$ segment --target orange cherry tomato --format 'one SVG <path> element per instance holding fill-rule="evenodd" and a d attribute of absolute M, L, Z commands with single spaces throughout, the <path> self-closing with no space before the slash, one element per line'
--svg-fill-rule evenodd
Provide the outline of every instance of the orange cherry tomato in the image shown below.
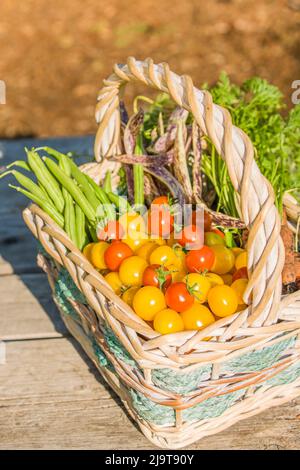
<path fill-rule="evenodd" d="M 167 267 L 156 264 L 148 265 L 143 274 L 142 284 L 146 286 L 146 285 L 153 286 L 161 288 L 166 288 L 170 285 L 172 281 L 172 277 L 170 272 Z"/>
<path fill-rule="evenodd" d="M 173 230 L 174 224 L 174 217 L 171 213 L 170 207 L 162 205 L 151 205 L 151 208 L 148 213 L 148 231 L 151 236 L 155 236 L 164 237 L 164 238 L 168 237 Z"/>
<path fill-rule="evenodd" d="M 245 266 L 239 269 L 233 274 L 232 279 L 234 281 L 238 280 L 239 279 L 248 279 L 248 274 L 247 267 Z"/>
<path fill-rule="evenodd" d="M 167 308 L 167 309 L 162 310 L 156 314 L 154 318 L 153 323 L 154 330 L 162 334 L 167 334 L 179 332 L 184 330 L 184 325 L 183 320 L 179 314 L 175 310 Z"/>
<path fill-rule="evenodd" d="M 190 308 L 181 313 L 181 316 L 183 320 L 185 330 L 200 330 L 211 324 L 215 322 L 215 319 L 213 315 L 207 307 L 198 303 L 194 303 Z"/>
<path fill-rule="evenodd" d="M 97 231 L 97 238 L 100 240 L 108 241 L 109 240 L 120 240 L 124 235 L 125 231 L 123 227 L 118 220 L 110 220 L 106 225 L 104 228 L 98 228 Z"/>
<path fill-rule="evenodd" d="M 134 296 L 133 301 L 133 308 L 137 315 L 143 319 L 147 321 L 152 321 L 156 314 L 160 311 L 166 308 L 166 304 L 164 294 L 157 287 L 149 286 L 144 286 L 139 289 Z"/>
<path fill-rule="evenodd" d="M 211 310 L 216 316 L 221 317 L 225 317 L 230 315 L 236 312 L 238 305 L 238 297 L 234 289 L 226 285 L 219 285 L 221 286 L 216 286 L 211 289 L 208 294 L 208 304 Z"/>
<path fill-rule="evenodd" d="M 192 250 L 187 254 L 185 259 L 187 268 L 190 273 L 195 272 L 202 272 L 211 269 L 215 260 L 215 255 L 211 248 L 204 245 L 201 249 L 197 250 Z"/>
<path fill-rule="evenodd" d="M 183 282 L 177 282 L 170 285 L 167 289 L 165 295 L 166 302 L 169 307 L 177 312 L 181 312 L 191 307 L 195 300 L 193 296 L 189 291 L 187 285 Z"/>
<path fill-rule="evenodd" d="M 177 238 L 178 243 L 184 247 L 188 249 L 197 250 L 195 249 L 200 249 L 203 245 L 203 230 L 199 227 L 193 224 L 192 224 L 183 228 L 175 238 L 175 241 Z"/>
<path fill-rule="evenodd" d="M 113 241 L 107 249 L 104 254 L 104 259 L 107 266 L 111 271 L 118 271 L 119 268 L 123 260 L 133 255 L 133 252 L 129 246 L 125 243 L 121 241 Z"/>
<path fill-rule="evenodd" d="M 151 205 L 164 205 L 169 206 L 170 204 L 170 198 L 167 196 L 158 196 L 152 201 Z"/>

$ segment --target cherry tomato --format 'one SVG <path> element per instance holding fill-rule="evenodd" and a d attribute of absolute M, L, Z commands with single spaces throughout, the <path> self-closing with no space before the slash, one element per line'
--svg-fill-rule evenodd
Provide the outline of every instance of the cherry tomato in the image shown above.
<path fill-rule="evenodd" d="M 237 256 L 245 251 L 243 248 L 237 247 L 232 247 L 231 250 L 234 254 L 236 258 Z"/>
<path fill-rule="evenodd" d="M 149 263 L 150 261 L 150 256 L 153 251 L 160 246 L 154 241 L 147 241 L 147 242 L 138 248 L 136 252 L 137 256 L 139 256 L 144 259 Z"/>
<path fill-rule="evenodd" d="M 133 303 L 133 300 L 134 296 L 139 289 L 139 286 L 135 286 L 127 288 L 122 295 L 122 300 L 131 307 L 132 307 Z"/>
<path fill-rule="evenodd" d="M 231 288 L 236 292 L 238 299 L 238 304 L 245 304 L 243 297 L 245 291 L 248 284 L 248 280 L 243 278 L 241 278 L 236 280 L 232 283 Z"/>
<path fill-rule="evenodd" d="M 150 263 L 152 264 L 156 264 L 163 265 L 167 266 L 171 264 L 176 264 L 177 259 L 174 250 L 170 247 L 166 245 L 162 245 L 164 246 L 160 246 L 153 251 L 150 256 Z"/>
<path fill-rule="evenodd" d="M 112 271 L 118 271 L 119 268 L 123 260 L 133 255 L 132 249 L 125 243 L 121 241 L 114 241 L 108 247 L 104 254 L 104 259 L 107 267 Z"/>
<path fill-rule="evenodd" d="M 125 234 L 125 238 L 129 237 L 131 238 L 135 238 L 136 234 L 140 232 L 144 233 L 146 231 L 146 227 L 144 219 L 140 214 L 133 212 L 129 212 L 122 214 L 119 219 L 119 224 L 123 227 Z"/>
<path fill-rule="evenodd" d="M 153 286 L 161 288 L 167 288 L 171 284 L 172 280 L 172 276 L 167 267 L 156 264 L 148 265 L 143 274 L 142 284 L 146 286 L 146 285 Z"/>
<path fill-rule="evenodd" d="M 186 283 L 189 289 L 189 292 L 191 292 L 195 298 L 196 302 L 202 303 L 206 302 L 208 293 L 211 287 L 211 284 L 207 276 L 205 276 L 201 274 L 195 273 L 191 273 L 186 276 L 183 281 L 184 282 Z"/>
<path fill-rule="evenodd" d="M 135 252 L 149 241 L 148 236 L 145 232 L 134 232 L 132 229 L 131 233 L 131 236 L 124 237 L 122 240 L 125 243 Z"/>
<path fill-rule="evenodd" d="M 195 272 L 199 271 L 201 272 L 206 270 L 210 270 L 214 262 L 215 258 L 214 253 L 211 248 L 204 245 L 201 249 L 197 250 L 193 250 L 189 252 L 186 256 L 186 265 L 189 272 Z"/>
<path fill-rule="evenodd" d="M 220 276 L 223 280 L 225 285 L 231 286 L 229 285 L 231 285 L 233 281 L 233 277 L 232 274 L 228 273 L 224 274 L 221 274 Z"/>
<path fill-rule="evenodd" d="M 108 284 L 112 287 L 113 291 L 118 295 L 122 294 L 121 293 L 122 283 L 119 276 L 117 272 L 110 272 L 104 276 L 104 278 Z"/>
<path fill-rule="evenodd" d="M 142 284 L 143 273 L 148 265 L 144 259 L 137 256 L 132 256 L 125 259 L 121 264 L 119 270 L 119 275 L 121 280 L 124 285 L 131 286 L 141 286 Z"/>
<path fill-rule="evenodd" d="M 184 324 L 182 319 L 180 315 L 174 310 L 167 308 L 162 310 L 156 314 L 154 318 L 153 323 L 154 330 L 162 334 L 167 334 L 179 332 L 184 330 Z"/>
<path fill-rule="evenodd" d="M 207 307 L 198 303 L 194 303 L 190 308 L 181 313 L 181 315 L 184 325 L 184 330 L 200 330 L 211 324 L 215 322 L 215 319 L 213 315 Z"/>
<path fill-rule="evenodd" d="M 152 235 L 150 236 L 168 237 L 173 230 L 174 222 L 174 217 L 171 213 L 169 206 L 155 205 L 151 207 L 148 213 L 148 232 Z"/>
<path fill-rule="evenodd" d="M 233 274 L 232 279 L 234 281 L 236 281 L 238 279 L 248 279 L 248 274 L 247 267 L 243 266 L 245 267 L 243 267 L 239 269 Z"/>
<path fill-rule="evenodd" d="M 211 287 L 213 287 L 216 285 L 223 285 L 224 283 L 224 281 L 221 276 L 220 276 L 216 274 L 211 272 L 208 272 L 204 274 L 207 279 L 208 279 L 211 284 Z"/>
<path fill-rule="evenodd" d="M 190 293 L 187 286 L 184 282 L 177 282 L 170 285 L 167 289 L 165 295 L 166 302 L 168 306 L 178 312 L 181 312 L 191 307 L 194 302 L 194 297 Z"/>
<path fill-rule="evenodd" d="M 83 254 L 91 263 L 91 251 L 93 247 L 96 244 L 94 243 L 90 243 L 86 245 L 83 250 Z"/>
<path fill-rule="evenodd" d="M 216 316 L 221 317 L 225 317 L 230 315 L 236 312 L 238 305 L 238 297 L 235 290 L 228 286 L 224 285 L 222 286 L 216 286 L 211 289 L 208 294 L 208 304 L 211 310 Z"/>
<path fill-rule="evenodd" d="M 240 253 L 235 260 L 235 266 L 237 270 L 238 270 L 243 267 L 247 267 L 248 257 L 248 255 L 246 251 L 245 251 L 241 253 Z"/>
<path fill-rule="evenodd" d="M 210 214 L 202 209 L 198 212 L 200 212 L 200 217 L 203 217 L 203 228 L 205 232 L 208 231 L 210 231 L 211 227 L 211 222 L 212 218 Z M 198 217 L 199 219 L 199 214 L 197 214 L 197 211 L 193 211 L 192 214 L 192 224 L 197 225 Z"/>
<path fill-rule="evenodd" d="M 123 226 L 116 220 L 110 220 L 104 228 L 101 228 L 97 229 L 97 238 L 100 240 L 105 240 L 103 241 L 112 240 L 119 240 L 123 237 L 125 232 Z"/>
<path fill-rule="evenodd" d="M 218 235 L 222 238 L 224 239 L 225 238 L 225 234 L 220 230 L 216 228 L 212 229 L 211 228 L 211 232 L 212 232 Z"/>
<path fill-rule="evenodd" d="M 215 258 L 213 265 L 212 265 L 210 270 L 215 273 L 218 274 L 224 274 L 228 273 L 233 269 L 234 265 L 235 259 L 234 255 L 230 249 L 222 245 L 214 245 L 210 247 L 213 252 L 214 252 Z"/>
<path fill-rule="evenodd" d="M 199 227 L 195 225 L 191 224 L 183 228 L 175 238 L 176 240 L 177 238 L 178 243 L 184 247 L 194 250 L 199 249 L 203 246 L 203 230 Z"/>
<path fill-rule="evenodd" d="M 182 248 L 178 246 L 174 246 L 173 250 L 175 254 L 176 258 L 175 266 L 177 266 L 179 270 L 188 272 L 187 271 L 186 260 L 186 254 Z"/>
<path fill-rule="evenodd" d="M 167 196 L 158 196 L 152 201 L 151 205 L 162 205 L 169 206 L 170 204 L 170 198 Z"/>
<path fill-rule="evenodd" d="M 102 241 L 100 242 L 94 243 L 94 244 L 91 249 L 90 256 L 91 261 L 94 267 L 98 269 L 107 269 L 107 265 L 106 264 L 104 255 L 106 251 L 110 245 L 106 242 Z"/>
<path fill-rule="evenodd" d="M 147 321 L 152 321 L 156 314 L 161 310 L 165 309 L 166 305 L 164 294 L 157 287 L 149 286 L 144 286 L 139 289 L 134 296 L 133 301 L 133 308 L 137 315 L 143 319 Z"/>
<path fill-rule="evenodd" d="M 224 237 L 221 237 L 220 234 L 213 232 L 215 231 L 209 231 L 211 232 L 206 232 L 204 236 L 205 245 L 209 246 L 218 245 L 224 245 L 225 247 L 225 241 Z"/>

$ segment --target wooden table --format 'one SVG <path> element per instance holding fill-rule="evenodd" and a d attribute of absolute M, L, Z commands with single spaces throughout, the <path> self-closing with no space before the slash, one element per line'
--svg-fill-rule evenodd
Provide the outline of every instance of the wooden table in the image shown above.
<path fill-rule="evenodd" d="M 5 339 L 6 363 L 0 366 L 0 449 L 155 449 L 139 431 L 127 415 L 115 394 L 108 389 L 93 365 L 66 331 L 51 299 L 46 277 L 35 265 L 36 243 L 22 221 L 21 210 L 27 203 L 24 197 L 7 188 L 7 183 L 1 180 L 0 189 L 1 206 L 0 239 L 1 256 L 0 261 L 0 339 Z M 189 449 L 300 449 L 300 398 L 241 422 L 219 434 L 203 439 Z M 28 140 L 0 141 L 0 166 L 24 157 L 23 147 L 42 146 L 46 141 Z M 65 151 L 75 149 L 80 154 L 92 154 L 92 137 L 80 138 L 46 140 L 48 144 Z"/>

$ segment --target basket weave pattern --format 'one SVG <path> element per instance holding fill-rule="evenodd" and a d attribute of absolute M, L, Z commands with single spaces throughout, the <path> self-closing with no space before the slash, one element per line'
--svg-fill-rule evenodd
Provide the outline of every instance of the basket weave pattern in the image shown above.
<path fill-rule="evenodd" d="M 220 320 L 201 331 L 186 331 L 161 337 L 131 310 L 109 287 L 101 275 L 72 243 L 63 230 L 56 225 L 51 218 L 34 204 L 24 211 L 24 220 L 47 254 L 39 256 L 40 263 L 46 272 L 57 303 L 67 326 L 99 368 L 103 376 L 120 396 L 131 414 L 149 439 L 161 447 L 182 447 L 206 435 L 220 431 L 238 420 L 297 396 L 300 392 L 299 342 L 300 334 L 300 292 L 281 298 L 281 273 L 284 260 L 284 249 L 280 234 L 280 218 L 274 204 L 274 195 L 271 186 L 261 174 L 254 160 L 252 144 L 244 133 L 233 125 L 229 113 L 222 108 L 213 104 L 210 94 L 196 89 L 189 77 L 175 75 L 166 64 L 154 65 L 150 59 L 140 63 L 131 58 L 125 66 L 115 66 L 114 73 L 106 80 L 99 95 L 96 113 L 99 128 L 95 143 L 96 160 L 104 162 L 105 157 L 122 153 L 120 142 L 120 121 L 119 102 L 126 84 L 131 81 L 137 81 L 168 93 L 178 105 L 190 111 L 204 134 L 208 135 L 227 165 L 231 180 L 239 197 L 241 218 L 249 230 L 247 247 L 250 278 L 245 298 L 250 305 L 242 312 Z M 71 277 L 65 286 L 66 292 L 73 286 L 78 295 L 63 298 L 56 295 L 58 283 L 65 283 L 60 279 L 63 266 Z M 209 342 L 203 339 L 208 336 L 213 337 Z M 69 314 L 69 307 L 74 315 Z"/>

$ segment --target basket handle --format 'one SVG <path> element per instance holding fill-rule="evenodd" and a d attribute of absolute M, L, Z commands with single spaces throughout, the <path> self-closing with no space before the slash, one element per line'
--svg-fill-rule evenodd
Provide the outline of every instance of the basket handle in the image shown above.
<path fill-rule="evenodd" d="M 209 137 L 217 150 L 226 163 L 231 181 L 239 197 L 241 218 L 249 230 L 249 236 L 247 245 L 248 255 L 248 270 L 250 274 L 248 286 L 243 299 L 252 302 L 247 324 L 255 326 L 269 325 L 277 321 L 282 286 L 281 275 L 284 262 L 284 248 L 280 235 L 281 221 L 274 203 L 274 192 L 270 184 L 261 173 L 254 159 L 254 150 L 251 141 L 243 131 L 232 124 L 230 113 L 219 105 L 215 105 L 209 92 L 196 89 L 189 75 L 180 76 L 172 72 L 166 63 L 154 64 L 152 60 L 138 61 L 131 56 L 125 65 L 115 65 L 113 74 L 106 80 L 99 94 L 96 109 L 96 120 L 99 124 L 95 142 L 95 159 L 100 162 L 104 157 L 121 153 L 120 142 L 120 129 L 121 125 L 119 101 L 128 82 L 140 82 L 152 88 L 168 93 L 177 105 L 191 112 L 203 133 Z"/>

